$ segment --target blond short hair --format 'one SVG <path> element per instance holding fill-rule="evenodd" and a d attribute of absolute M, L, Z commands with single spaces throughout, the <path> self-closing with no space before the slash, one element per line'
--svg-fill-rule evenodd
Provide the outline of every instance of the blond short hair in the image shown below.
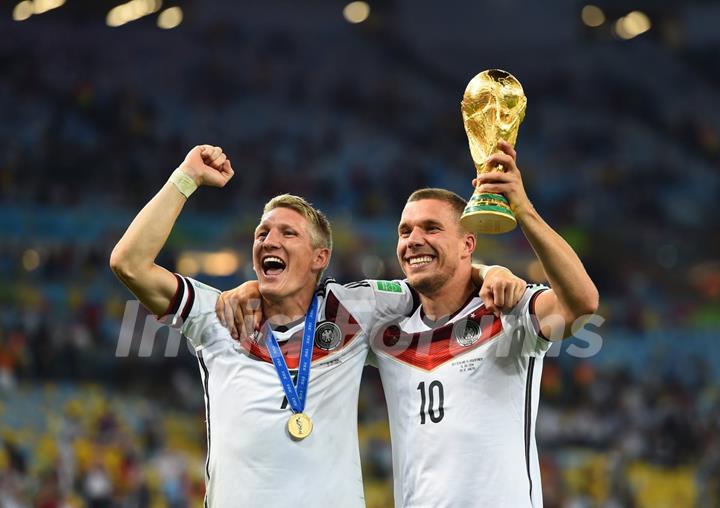
<path fill-rule="evenodd" d="M 461 197 L 455 193 L 441 188 L 424 188 L 415 191 L 407 198 L 407 203 L 428 199 L 438 200 L 449 204 L 457 215 L 459 219 L 468 203 Z"/>
<path fill-rule="evenodd" d="M 283 194 L 274 197 L 266 203 L 263 210 L 263 215 L 277 208 L 287 208 L 296 211 L 307 219 L 310 224 L 309 232 L 312 240 L 313 248 L 327 248 L 331 250 L 333 246 L 331 225 L 324 213 L 314 207 L 308 201 L 301 197 L 289 194 Z"/>

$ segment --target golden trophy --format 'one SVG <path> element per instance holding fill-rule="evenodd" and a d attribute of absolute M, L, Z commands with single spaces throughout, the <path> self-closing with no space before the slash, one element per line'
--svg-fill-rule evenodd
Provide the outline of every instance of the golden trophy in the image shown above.
<path fill-rule="evenodd" d="M 524 118 L 527 101 L 522 87 L 518 80 L 508 72 L 496 68 L 479 73 L 468 84 L 464 93 L 461 108 L 465 130 L 468 138 L 471 155 L 478 175 L 492 171 L 504 171 L 501 165 L 493 168 L 486 166 L 485 161 L 493 153 L 498 151 L 497 145 L 501 138 L 514 146 L 517 138 L 519 127 Z M 461 223 L 466 230 L 478 233 L 502 233 L 510 231 L 516 227 L 517 222 L 510 208 L 508 200 L 501 194 L 483 193 L 476 188 L 461 217 Z"/>

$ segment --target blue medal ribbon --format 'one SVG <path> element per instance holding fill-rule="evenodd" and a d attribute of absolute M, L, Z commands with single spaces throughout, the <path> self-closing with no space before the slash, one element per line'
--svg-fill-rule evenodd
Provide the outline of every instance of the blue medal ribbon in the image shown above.
<path fill-rule="evenodd" d="M 276 338 L 269 324 L 266 345 L 290 406 L 295 413 L 303 413 L 305 406 L 312 358 L 313 344 L 316 327 L 316 321 L 318 298 L 314 295 L 310 307 L 306 314 L 298 370 L 297 385 L 294 385 L 288 368 Z"/>

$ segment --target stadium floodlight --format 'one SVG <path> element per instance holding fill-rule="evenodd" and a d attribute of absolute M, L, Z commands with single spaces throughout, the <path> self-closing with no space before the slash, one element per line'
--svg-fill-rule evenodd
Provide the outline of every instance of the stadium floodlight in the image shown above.
<path fill-rule="evenodd" d="M 171 29 L 176 27 L 182 23 L 183 17 L 183 12 L 181 8 L 177 6 L 166 9 L 159 14 L 157 21 L 157 26 L 163 29 Z"/>
<path fill-rule="evenodd" d="M 43 14 L 44 13 L 57 8 L 65 4 L 66 0 L 23 0 L 17 4 L 13 10 L 13 19 L 16 21 L 23 21 L 28 19 L 33 15 Z"/>
<path fill-rule="evenodd" d="M 33 13 L 33 5 L 31 1 L 27 0 L 23 0 L 16 5 L 13 11 L 13 19 L 16 21 L 23 21 L 31 17 Z"/>
<path fill-rule="evenodd" d="M 365 1 L 353 1 L 345 6 L 343 10 L 343 15 L 348 22 L 355 24 L 363 22 L 369 17 L 370 11 L 370 7 Z"/>
<path fill-rule="evenodd" d="M 132 0 L 115 7 L 109 11 L 106 17 L 106 24 L 111 27 L 117 27 L 136 20 L 159 11 L 162 6 L 162 0 Z"/>
<path fill-rule="evenodd" d="M 594 28 L 603 25 L 606 20 L 605 14 L 600 7 L 593 5 L 587 5 L 582 8 L 581 14 L 581 18 L 583 22 L 586 26 Z"/>
<path fill-rule="evenodd" d="M 617 20 L 614 26 L 615 33 L 621 38 L 625 40 L 629 40 L 650 30 L 652 25 L 648 16 L 644 13 L 640 11 L 634 11 Z"/>

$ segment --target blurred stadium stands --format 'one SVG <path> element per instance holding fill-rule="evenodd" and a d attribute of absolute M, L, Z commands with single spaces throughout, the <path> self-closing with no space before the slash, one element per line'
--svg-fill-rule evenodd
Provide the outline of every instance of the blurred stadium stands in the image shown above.
<path fill-rule="evenodd" d="M 395 226 L 406 195 L 420 186 L 443 186 L 469 197 L 472 168 L 458 103 L 467 80 L 484 68 L 506 68 L 522 81 L 530 104 L 518 141 L 519 160 L 528 192 L 541 214 L 577 249 L 601 291 L 601 352 L 583 360 L 564 352 L 547 359 L 543 380 L 538 432 L 546 507 L 720 507 L 720 211 L 720 43 L 718 2 L 599 2 L 608 19 L 595 29 L 582 24 L 580 3 L 555 1 L 538 3 L 402 0 L 372 2 L 369 20 L 354 26 L 342 19 L 342 3 L 326 0 L 293 3 L 273 0 L 258 6 L 218 0 L 165 3 L 184 7 L 184 22 L 174 30 L 157 29 L 154 15 L 115 29 L 105 25 L 105 14 L 117 3 L 68 0 L 67 5 L 21 22 L 12 21 L 13 4 L 0 8 L 0 440 L 0 507 L 199 507 L 202 498 L 205 433 L 201 386 L 193 357 L 185 348 L 168 358 L 161 339 L 148 357 L 115 355 L 128 294 L 107 269 L 109 252 L 136 211 L 155 192 L 192 145 L 208 142 L 222 145 L 233 161 L 237 176 L 225 190 L 203 189 L 192 197 L 160 262 L 224 289 L 252 276 L 248 258 L 250 234 L 264 201 L 287 190 L 307 197 L 332 217 L 337 245 L 330 274 L 341 281 L 400 275 L 394 260 Z M 376 372 L 368 369 L 360 400 L 361 439 L 368 507 L 391 507 L 391 465 L 382 389 Z M 522 235 L 480 238 L 478 251 L 483 261 L 504 264 L 531 281 L 543 278 Z M 647 12 L 653 28 L 636 38 L 622 41 L 613 22 L 636 8 Z"/>

